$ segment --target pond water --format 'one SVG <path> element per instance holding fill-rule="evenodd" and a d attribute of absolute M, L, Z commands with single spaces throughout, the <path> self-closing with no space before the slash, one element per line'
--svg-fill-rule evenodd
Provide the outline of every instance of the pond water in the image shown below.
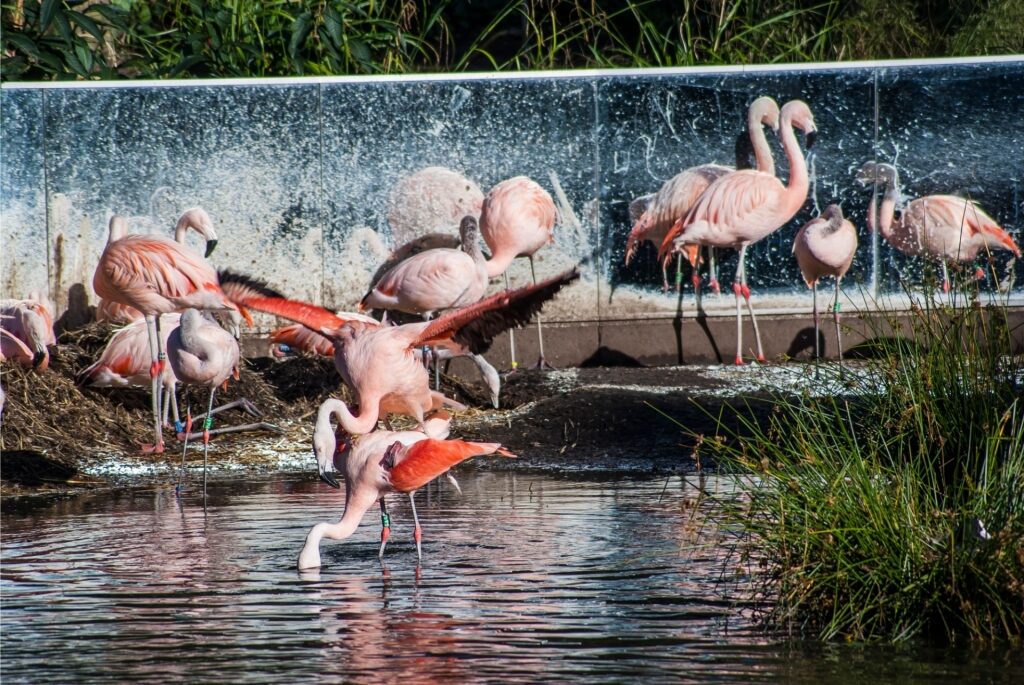
<path fill-rule="evenodd" d="M 5 683 L 182 681 L 253 682 L 617 682 L 787 680 L 829 682 L 877 681 L 1024 682 L 1019 650 L 972 651 L 806 644 L 766 639 L 757 629 L 729 541 L 709 521 L 713 499 L 701 497 L 696 476 L 648 479 L 462 470 L 462 497 L 447 484 L 431 486 L 416 497 L 424 533 L 424 558 L 417 566 L 408 498 L 391 496 L 392 536 L 383 564 L 378 560 L 379 520 L 374 513 L 349 541 L 322 543 L 324 567 L 317 573 L 298 574 L 294 562 L 310 525 L 340 515 L 343 495 L 303 476 L 211 484 L 205 508 L 195 488 L 177 499 L 172 489 L 134 490 L 4 507 L 2 518 L 2 675 Z M 725 478 L 708 478 L 704 491 L 728 495 L 733 484 Z"/>

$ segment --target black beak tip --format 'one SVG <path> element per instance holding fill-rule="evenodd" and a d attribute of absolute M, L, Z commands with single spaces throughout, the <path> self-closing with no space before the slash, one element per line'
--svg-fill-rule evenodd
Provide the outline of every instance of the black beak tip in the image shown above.
<path fill-rule="evenodd" d="M 811 131 L 806 134 L 806 146 L 809 151 L 814 145 L 816 141 L 817 137 L 817 131 Z"/>
<path fill-rule="evenodd" d="M 326 472 L 319 473 L 319 478 L 331 487 L 336 489 L 340 489 L 340 485 L 338 481 L 331 474 Z"/>
<path fill-rule="evenodd" d="M 217 245 L 218 241 L 216 240 L 210 240 L 206 242 L 206 246 L 205 253 L 204 257 L 208 258 L 214 251 Z"/>
<path fill-rule="evenodd" d="M 37 369 L 43 362 L 46 358 L 46 352 L 38 351 L 33 355 L 32 365 L 33 369 Z"/>

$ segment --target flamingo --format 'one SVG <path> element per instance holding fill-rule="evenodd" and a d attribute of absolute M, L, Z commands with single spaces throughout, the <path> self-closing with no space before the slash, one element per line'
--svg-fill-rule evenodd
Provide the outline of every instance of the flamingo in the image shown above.
<path fill-rule="evenodd" d="M 319 542 L 324 538 L 339 540 L 349 537 L 355 530 L 365 514 L 375 502 L 380 501 L 383 527 L 379 555 L 383 555 L 390 532 L 390 519 L 383 497 L 391 492 L 408 493 L 415 523 L 414 535 L 418 559 L 422 558 L 422 535 L 414 499 L 415 491 L 461 462 L 473 457 L 494 454 L 509 457 L 515 456 L 499 444 L 437 439 L 418 431 L 378 431 L 346 442 L 342 451 L 346 485 L 346 500 L 343 515 L 337 523 L 317 523 L 309 532 L 298 558 L 299 570 L 320 567 Z M 340 487 L 331 474 L 337 448 L 335 432 L 330 428 L 329 413 L 335 413 L 343 423 L 347 409 L 341 401 L 328 399 L 321 407 L 313 438 L 314 449 L 321 478 L 335 487 Z"/>
<path fill-rule="evenodd" d="M 813 294 L 813 312 L 815 328 L 815 358 L 819 359 L 819 316 L 817 302 L 817 283 L 823 276 L 835 277 L 835 298 L 833 310 L 839 358 L 842 362 L 842 349 L 839 321 L 839 301 L 841 280 L 850 267 L 858 245 L 857 232 L 852 223 L 844 218 L 842 210 L 837 204 L 830 204 L 819 216 L 802 227 L 794 237 L 793 250 L 804 279 Z"/>
<path fill-rule="evenodd" d="M 75 383 L 84 387 L 143 387 L 151 385 L 149 371 L 151 363 L 147 325 L 145 319 L 138 319 L 114 332 L 97 361 L 79 373 Z M 180 432 L 180 420 L 175 391 L 177 380 L 171 367 L 166 364 L 161 373 L 161 383 L 164 388 L 164 400 L 161 405 L 163 410 L 163 424 L 167 422 L 168 407 L 172 407 L 175 427 Z M 161 333 L 163 347 L 167 349 L 167 337 L 179 326 L 180 314 L 161 314 Z"/>
<path fill-rule="evenodd" d="M 292 324 L 272 331 L 269 337 L 271 344 L 271 354 L 280 358 L 288 353 L 280 346 L 312 353 L 321 356 L 334 357 L 334 344 L 326 337 L 300 324 Z M 496 409 L 500 407 L 500 394 L 501 380 L 497 371 L 481 354 L 474 354 L 465 347 L 460 345 L 458 349 L 443 348 L 434 351 L 433 356 L 439 361 L 462 356 L 468 357 L 477 367 L 488 390 L 492 406 Z M 422 358 L 423 351 L 417 348 L 416 353 Z"/>
<path fill-rule="evenodd" d="M 387 218 L 396 244 L 404 244 L 416 237 L 420 231 L 449 231 L 457 227 L 464 216 L 479 217 L 484 196 L 476 183 L 459 173 L 443 167 L 434 166 L 421 169 L 399 180 L 389 193 Z"/>
<path fill-rule="evenodd" d="M 783 105 L 780 116 L 780 138 L 790 166 L 789 185 L 785 185 L 773 175 L 759 170 L 739 170 L 726 175 L 713 182 L 686 215 L 675 223 L 663 241 L 658 258 L 664 258 L 671 249 L 682 249 L 691 244 L 739 249 L 739 260 L 733 289 L 736 300 L 737 330 L 736 365 L 742 365 L 742 316 L 740 298 L 745 299 L 753 325 L 757 343 L 757 361 L 765 361 L 757 323 L 751 303 L 745 268 L 745 258 L 747 247 L 765 237 L 791 220 L 806 200 L 809 187 L 807 167 L 793 129 L 798 128 L 805 133 L 808 151 L 812 146 L 817 132 L 810 108 L 803 101 L 793 100 Z"/>
<path fill-rule="evenodd" d="M 17 360 L 24 365 L 40 371 L 48 368 L 49 360 L 48 346 L 56 344 L 51 313 L 48 302 L 38 299 L 28 299 L 22 300 L 6 299 L 0 301 L 0 326 L 6 334 L 1 343 L 3 357 Z"/>
<path fill-rule="evenodd" d="M 347 433 L 358 435 L 375 430 L 380 415 L 390 412 L 412 416 L 422 426 L 426 413 L 440 409 L 444 405 L 461 408 L 459 404 L 430 389 L 426 370 L 416 357 L 415 349 L 428 345 L 464 347 L 474 354 L 486 352 L 495 336 L 511 327 L 525 325 L 536 312 L 564 286 L 580 276 L 576 268 L 531 286 L 497 293 L 474 304 L 445 314 L 431 321 L 389 327 L 369 317 L 357 314 L 336 314 L 319 306 L 256 293 L 243 293 L 244 284 L 231 283 L 232 298 L 242 305 L 295 321 L 323 334 L 334 343 L 335 366 L 356 397 L 360 412 L 354 416 L 346 406 L 340 419 Z M 236 276 L 224 273 L 224 279 Z"/>
<path fill-rule="evenodd" d="M 894 220 L 895 209 L 900 199 L 900 192 L 898 171 L 894 165 L 868 161 L 862 166 L 857 179 L 864 184 L 885 184 L 886 191 L 876 217 L 876 197 L 872 198 L 868 213 L 870 230 L 875 230 L 876 224 L 880 233 L 893 247 L 910 256 L 920 256 L 940 262 L 943 273 L 943 291 L 950 292 L 947 262 L 963 263 L 972 262 L 981 250 L 1005 249 L 1019 258 L 1022 252 L 1010 235 L 974 201 L 951 195 L 928 195 L 910 201 L 902 211 L 900 217 Z M 979 269 L 979 279 L 985 274 Z"/>
<path fill-rule="evenodd" d="M 488 282 L 488 270 L 478 242 L 478 224 L 472 216 L 465 216 L 460 224 L 461 249 L 441 248 L 429 249 L 415 254 L 400 262 L 382 276 L 360 302 L 360 312 L 369 309 L 393 309 L 430 318 L 435 312 L 472 304 L 483 298 Z"/>
<path fill-rule="evenodd" d="M 635 255 L 640 243 L 647 240 L 659 248 L 676 220 L 683 218 L 711 183 L 723 176 L 734 171 L 731 167 L 715 164 L 704 164 L 687 169 L 668 180 L 649 200 L 636 219 L 632 230 L 627 240 L 625 260 L 627 266 Z M 763 96 L 758 98 L 749 106 L 747 116 L 747 130 L 756 159 L 758 170 L 774 176 L 775 171 L 773 158 L 763 128 L 766 123 L 777 132 L 779 125 L 779 107 L 771 97 Z M 699 245 L 693 244 L 687 250 L 690 264 L 695 266 L 698 256 Z M 710 286 L 715 293 L 720 292 L 712 261 Z M 669 289 L 665 268 L 667 264 L 662 262 L 663 290 Z M 699 289 L 700 277 L 695 268 L 693 275 L 693 283 L 695 290 Z M 680 272 L 677 261 L 677 291 Z M 631 213 L 635 210 L 631 204 Z"/>
<path fill-rule="evenodd" d="M 187 308 L 219 310 L 238 310 L 221 289 L 217 274 L 204 258 L 181 244 L 160 236 L 140 235 L 127 235 L 127 221 L 115 214 L 110 220 L 108 242 L 101 256 L 93 277 L 93 288 L 99 296 L 134 307 L 144 314 L 147 322 L 151 354 L 151 385 L 155 443 L 151 446 L 143 446 L 143 451 L 162 452 L 164 448 L 159 403 L 161 391 L 160 375 L 166 361 L 160 330 L 159 315 L 181 311 Z M 207 254 L 213 249 L 208 241 L 206 250 Z"/>
<path fill-rule="evenodd" d="M 204 209 L 200 207 L 194 207 L 184 212 L 179 218 L 175 226 L 174 239 L 180 244 L 184 245 L 187 232 L 189 228 L 196 230 L 206 241 L 206 248 L 205 257 L 209 257 L 217 245 L 218 239 L 212 220 Z M 127 324 L 137 320 L 144 319 L 142 313 L 133 307 L 116 301 L 100 298 L 96 310 L 96 320 L 122 324 Z"/>
<path fill-rule="evenodd" d="M 537 283 L 533 255 L 543 247 L 553 241 L 553 231 L 557 213 L 555 204 L 550 194 L 534 181 L 524 176 L 517 176 L 498 183 L 485 196 L 480 215 L 480 231 L 491 252 L 491 259 L 487 261 L 487 274 L 490 279 L 504 274 L 514 258 L 525 256 L 529 259 L 533 283 Z M 552 368 L 545 358 L 543 345 L 542 322 L 539 316 L 537 322 L 538 329 L 539 357 L 536 368 Z M 512 368 L 516 368 L 514 340 L 510 333 Z M 506 275 L 506 289 L 509 282 Z"/>
<path fill-rule="evenodd" d="M 211 319 L 204 318 L 198 310 L 190 308 L 181 313 L 179 326 L 170 333 L 167 340 L 168 360 L 176 378 L 185 383 L 207 386 L 210 390 L 207 412 L 203 424 L 204 461 L 203 480 L 204 494 L 206 490 L 209 440 L 212 423 L 214 395 L 217 387 L 222 384 L 226 385 L 229 378 L 239 379 L 238 365 L 240 358 L 239 346 L 234 336 Z M 185 443 L 182 455 L 182 471 L 184 470 L 185 452 L 192 421 L 190 416 L 185 426 Z"/>

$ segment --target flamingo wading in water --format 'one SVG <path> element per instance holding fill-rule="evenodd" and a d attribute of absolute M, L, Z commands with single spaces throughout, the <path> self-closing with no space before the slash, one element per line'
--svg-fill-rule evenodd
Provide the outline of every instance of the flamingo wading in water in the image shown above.
<path fill-rule="evenodd" d="M 379 554 L 383 555 L 390 531 L 390 520 L 383 497 L 391 492 L 408 493 L 415 524 L 414 536 L 418 558 L 422 557 L 422 535 L 414 499 L 415 491 L 435 478 L 446 473 L 454 466 L 472 457 L 494 454 L 510 457 L 514 456 L 499 444 L 437 439 L 418 431 L 395 432 L 381 430 L 349 440 L 343 451 L 346 498 L 343 515 L 337 523 L 318 523 L 310 530 L 298 558 L 299 570 L 318 568 L 321 564 L 319 545 L 322 538 L 340 540 L 348 537 L 355 531 L 366 512 L 380 500 L 383 527 Z M 334 478 L 330 476 L 337 448 L 335 433 L 328 422 L 318 417 L 313 439 L 314 449 L 321 475 L 329 484 Z M 328 400 L 321 408 L 321 414 L 337 410 L 339 416 L 344 416 L 344 404 L 337 400 Z"/>
<path fill-rule="evenodd" d="M 815 359 L 820 358 L 819 339 L 819 315 L 817 301 L 817 283 L 823 276 L 835 277 L 835 293 L 833 311 L 839 360 L 842 361 L 842 347 L 839 320 L 839 300 L 842 278 L 850 267 L 858 245 L 857 232 L 852 223 L 844 218 L 841 208 L 832 203 L 819 216 L 802 227 L 794 238 L 793 251 L 804 279 L 813 294 L 813 312 L 815 328 Z"/>
<path fill-rule="evenodd" d="M 910 256 L 920 256 L 939 262 L 942 268 L 944 293 L 950 291 L 947 262 L 968 263 L 974 261 L 982 250 L 988 252 L 994 249 L 1008 250 L 1019 258 L 1022 252 L 1011 236 L 973 201 L 952 195 L 929 195 L 914 199 L 907 204 L 898 218 L 894 218 L 896 207 L 900 200 L 899 175 L 894 165 L 869 161 L 862 166 L 857 178 L 864 185 L 877 184 L 884 185 L 886 190 L 876 216 L 876 196 L 872 197 L 868 212 L 869 228 L 874 231 L 876 227 L 884 239 L 898 250 Z"/>
<path fill-rule="evenodd" d="M 491 259 L 487 261 L 487 271 L 489 279 L 506 274 L 506 289 L 508 285 L 506 270 L 515 258 L 524 256 L 529 259 L 533 283 L 537 283 L 533 257 L 536 252 L 553 241 L 553 232 L 557 214 L 557 210 L 551 195 L 532 179 L 524 176 L 517 176 L 498 183 L 485 196 L 480 216 L 480 231 L 491 252 Z M 539 354 L 537 368 L 552 368 L 545 358 L 543 345 L 542 320 L 537 316 Z M 518 365 L 515 359 L 514 338 L 510 331 L 511 358 L 513 371 Z"/>
<path fill-rule="evenodd" d="M 816 129 L 810 108 L 803 101 L 796 100 L 785 103 L 780 113 L 780 138 L 790 166 L 789 184 L 785 185 L 773 175 L 757 170 L 739 170 L 726 175 L 713 182 L 683 219 L 670 230 L 662 244 L 659 257 L 663 258 L 673 249 L 683 249 L 690 244 L 739 249 L 739 260 L 733 289 L 736 300 L 737 326 L 736 365 L 742 365 L 742 323 L 741 296 L 746 302 L 754 329 L 757 345 L 757 361 L 765 361 L 757 323 L 751 303 L 745 268 L 746 247 L 769 235 L 792 219 L 806 201 L 809 187 L 808 169 L 794 131 L 797 127 L 805 133 L 808 151 L 813 145 Z"/>

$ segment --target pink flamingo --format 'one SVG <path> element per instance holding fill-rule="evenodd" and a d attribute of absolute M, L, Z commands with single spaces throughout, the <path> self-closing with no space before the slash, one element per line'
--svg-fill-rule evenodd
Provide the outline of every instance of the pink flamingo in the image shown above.
<path fill-rule="evenodd" d="M 866 162 L 858 174 L 858 180 L 865 184 L 882 184 L 887 188 L 876 218 L 876 197 L 872 197 L 868 214 L 870 230 L 875 230 L 876 222 L 879 232 L 893 247 L 910 256 L 920 256 L 940 262 L 943 273 L 943 291 L 950 292 L 947 262 L 963 263 L 972 262 L 981 250 L 1005 249 L 1020 257 L 1022 252 L 1011 236 L 977 205 L 974 201 L 951 195 L 929 195 L 912 200 L 902 211 L 900 217 L 894 220 L 895 209 L 900 199 L 899 177 L 896 167 L 890 164 Z M 979 272 L 978 277 L 983 277 L 985 272 Z"/>
<path fill-rule="evenodd" d="M 21 300 L 7 299 L 0 301 L 0 326 L 6 333 L 1 343 L 3 357 L 17 360 L 24 365 L 40 371 L 48 368 L 49 358 L 48 346 L 56 344 L 51 312 L 48 303 L 39 299 L 31 299 Z"/>
<path fill-rule="evenodd" d="M 205 257 L 209 257 L 217 245 L 218 239 L 212 220 L 206 211 L 199 206 L 185 211 L 179 218 L 175 226 L 174 239 L 180 244 L 184 245 L 188 228 L 196 230 L 206 241 L 206 248 Z M 96 310 L 96 320 L 122 324 L 126 324 L 143 319 L 142 313 L 133 307 L 116 301 L 100 298 Z"/>
<path fill-rule="evenodd" d="M 97 361 L 79 373 L 76 379 L 77 385 L 85 387 L 145 387 L 151 384 L 150 372 L 151 361 L 147 325 L 145 319 L 138 319 L 118 330 L 113 334 Z M 175 427 L 181 423 L 175 393 L 177 380 L 170 365 L 165 365 L 161 373 L 161 383 L 164 389 L 164 400 L 161 404 L 163 424 L 167 423 L 168 407 L 172 408 Z M 179 326 L 180 314 L 161 314 L 161 332 L 163 347 L 167 349 L 167 337 Z"/>
<path fill-rule="evenodd" d="M 273 330 L 269 337 L 271 344 L 270 353 L 276 357 L 282 357 L 287 354 L 282 345 L 292 349 L 308 352 L 316 355 L 330 357 L 334 357 L 334 345 L 331 340 L 301 324 L 293 324 Z M 443 348 L 434 351 L 433 355 L 438 362 L 457 357 L 468 357 L 478 368 L 481 378 L 488 390 L 493 408 L 500 408 L 500 394 L 501 380 L 497 371 L 481 354 L 474 354 L 466 347 L 460 345 L 458 349 Z M 417 347 L 416 353 L 422 362 L 423 351 Z"/>
<path fill-rule="evenodd" d="M 159 404 L 161 392 L 160 376 L 166 361 L 160 330 L 159 315 L 181 311 L 187 308 L 226 310 L 238 310 L 221 289 L 217 273 L 202 257 L 181 244 L 160 236 L 140 235 L 127 235 L 127 223 L 123 217 L 115 215 L 110 220 L 108 243 L 101 256 L 93 278 L 93 287 L 98 296 L 134 307 L 146 317 L 151 353 L 151 385 L 155 443 L 151 446 L 143 446 L 144 451 L 162 452 L 164 448 Z M 207 253 L 212 249 L 208 242 Z"/>
<path fill-rule="evenodd" d="M 461 462 L 473 457 L 493 454 L 514 457 L 498 443 L 481 443 L 458 440 L 435 439 L 420 431 L 378 431 L 349 441 L 342 450 L 346 484 L 346 500 L 343 515 L 337 523 L 318 523 L 309 532 L 298 559 L 298 569 L 318 568 L 321 564 L 319 545 L 322 538 L 339 540 L 349 537 L 375 502 L 380 501 L 383 527 L 379 555 L 383 555 L 390 532 L 390 520 L 384 500 L 385 495 L 393 492 L 408 493 L 415 523 L 414 535 L 418 558 L 422 558 L 422 535 L 414 500 L 415 491 Z M 327 400 L 321 407 L 313 439 L 314 449 L 321 477 L 335 488 L 339 486 L 330 474 L 336 456 L 336 436 L 329 423 L 329 413 L 335 413 L 344 423 L 345 405 L 337 400 Z"/>
<path fill-rule="evenodd" d="M 381 415 L 390 412 L 412 416 L 422 426 L 425 415 L 446 405 L 461 408 L 458 404 L 431 390 L 426 369 L 417 359 L 415 350 L 424 346 L 435 345 L 467 349 L 474 354 L 485 353 L 495 336 L 512 327 L 525 325 L 535 313 L 565 285 L 579 277 L 578 270 L 574 269 L 539 283 L 512 291 L 502 291 L 469 306 L 448 313 L 428 322 L 386 326 L 371 318 L 356 314 L 339 315 L 315 305 L 252 293 L 244 294 L 241 287 L 231 286 L 233 299 L 246 307 L 280 316 L 302 324 L 325 335 L 334 345 L 336 369 L 355 394 L 360 413 L 354 416 L 346 406 L 342 414 L 341 424 L 348 433 L 358 435 L 374 430 Z M 234 275 L 224 274 L 225 280 Z"/>
<path fill-rule="evenodd" d="M 422 231 L 449 231 L 457 227 L 464 216 L 479 217 L 484 196 L 476 183 L 459 173 L 443 167 L 423 168 L 399 180 L 389 193 L 387 218 L 396 244 L 405 244 L 417 236 Z"/>
<path fill-rule="evenodd" d="M 526 256 L 529 260 L 533 282 L 537 283 L 533 255 L 543 247 L 554 241 L 553 232 L 558 211 L 550 194 L 534 181 L 524 176 L 517 176 L 498 183 L 485 196 L 480 216 L 480 231 L 491 252 L 491 259 L 487 261 L 487 274 L 490 279 L 504 274 L 513 259 Z M 536 368 L 552 368 L 545 358 L 543 345 L 542 322 L 538 315 L 537 322 L 538 329 L 539 357 Z M 516 369 L 514 338 L 510 332 L 512 368 Z M 509 282 L 506 275 L 506 289 Z"/>
<path fill-rule="evenodd" d="M 184 383 L 207 386 L 210 390 L 208 405 L 203 424 L 204 461 L 203 480 L 204 494 L 206 490 L 209 437 L 214 412 L 213 404 L 216 387 L 226 385 L 229 378 L 239 379 L 238 365 L 240 358 L 239 346 L 234 337 L 211 318 L 207 320 L 198 310 L 189 308 L 181 314 L 180 325 L 171 332 L 167 340 L 168 360 L 176 378 Z M 189 416 L 185 428 L 185 443 L 182 455 L 182 473 L 185 465 L 185 453 L 192 421 Z"/>
<path fill-rule="evenodd" d="M 471 216 L 465 216 L 460 224 L 461 249 L 441 248 L 429 249 L 415 254 L 400 262 L 381 277 L 359 304 L 360 311 L 371 309 L 393 309 L 430 318 L 435 312 L 469 305 L 479 301 L 485 293 L 488 282 L 488 272 L 485 260 L 479 246 L 477 221 Z"/>
<path fill-rule="evenodd" d="M 740 298 L 745 299 L 753 325 L 757 343 L 757 361 L 765 361 L 757 323 L 751 303 L 745 268 L 745 254 L 748 246 L 762 239 L 791 220 L 806 200 L 809 184 L 807 168 L 794 132 L 794 127 L 802 130 L 806 136 L 808 150 L 813 145 L 816 129 L 811 111 L 804 101 L 794 100 L 783 105 L 780 117 L 780 138 L 790 166 L 789 185 L 785 186 L 773 175 L 757 170 L 739 170 L 726 175 L 713 182 L 687 214 L 672 227 L 662 244 L 658 257 L 664 258 L 671 249 L 680 249 L 690 244 L 739 249 L 739 259 L 733 291 L 736 299 L 737 329 L 736 365 L 742 365 L 742 315 Z"/>
<path fill-rule="evenodd" d="M 665 182 L 651 198 L 635 222 L 627 241 L 625 263 L 629 264 L 642 241 L 649 241 L 657 247 L 661 246 L 668 232 L 679 219 L 683 218 L 712 182 L 736 169 L 716 164 L 704 164 L 687 169 Z M 747 121 L 748 133 L 756 159 L 758 170 L 774 176 L 775 171 L 773 158 L 763 128 L 766 123 L 777 131 L 779 126 L 779 107 L 771 97 L 763 96 L 756 99 L 748 108 Z M 685 248 L 691 265 L 695 267 L 698 257 L 699 245 L 691 244 Z M 712 250 L 711 277 L 709 284 L 714 292 L 720 292 L 714 269 Z M 667 262 L 662 262 L 663 290 L 669 290 L 666 270 Z M 700 276 L 694 268 L 693 279 L 695 290 L 699 289 Z M 680 265 L 677 259 L 676 289 L 680 289 Z"/>
<path fill-rule="evenodd" d="M 794 237 L 793 250 L 804 279 L 813 294 L 813 312 L 815 328 L 815 358 L 819 359 L 819 315 L 817 301 L 817 283 L 823 276 L 835 277 L 835 300 L 832 308 L 836 332 L 839 358 L 842 362 L 842 347 L 839 320 L 839 298 L 842 278 L 851 266 L 858 245 L 857 232 L 852 223 L 843 217 L 842 208 L 832 203 L 819 216 L 802 227 Z"/>

